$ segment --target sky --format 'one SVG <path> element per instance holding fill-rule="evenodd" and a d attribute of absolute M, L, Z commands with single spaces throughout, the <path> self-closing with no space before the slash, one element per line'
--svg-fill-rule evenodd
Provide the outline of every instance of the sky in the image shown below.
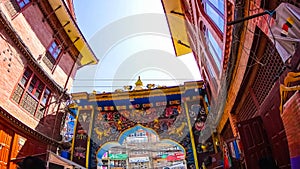
<path fill-rule="evenodd" d="M 77 21 L 78 25 L 93 51 L 99 60 L 98 65 L 87 66 L 80 68 L 76 75 L 71 92 L 91 92 L 95 90 L 100 93 L 104 92 L 110 92 L 116 89 L 121 89 L 126 85 L 134 85 L 139 75 L 145 87 L 148 84 L 153 84 L 161 86 L 173 86 L 182 84 L 186 81 L 200 80 L 201 77 L 193 55 L 189 54 L 180 57 L 176 57 L 162 5 L 160 0 L 87 0 L 75 0 L 74 2 Z"/>

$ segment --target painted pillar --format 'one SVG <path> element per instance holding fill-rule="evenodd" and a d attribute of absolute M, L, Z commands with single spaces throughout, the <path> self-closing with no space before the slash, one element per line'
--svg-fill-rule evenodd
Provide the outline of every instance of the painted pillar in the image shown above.
<path fill-rule="evenodd" d="M 289 150 L 290 154 L 291 166 L 292 169 L 299 169 L 300 167 L 300 93 L 296 92 L 285 104 L 283 110 L 283 114 L 281 115 L 285 129 L 287 137 Z"/>

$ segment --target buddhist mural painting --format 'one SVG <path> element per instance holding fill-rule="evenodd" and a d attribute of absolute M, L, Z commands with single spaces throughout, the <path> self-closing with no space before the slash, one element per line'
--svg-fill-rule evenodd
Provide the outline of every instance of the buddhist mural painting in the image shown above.
<path fill-rule="evenodd" d="M 197 166 L 197 148 L 195 144 L 195 140 L 194 135 L 200 132 L 204 127 L 205 118 L 207 111 L 205 107 L 205 90 L 203 86 L 203 82 L 194 82 L 190 84 L 188 83 L 183 86 L 169 88 L 133 91 L 117 93 L 95 94 L 85 94 L 81 93 L 73 96 L 77 101 L 78 108 L 75 135 L 73 142 L 72 155 L 73 160 L 84 166 L 91 168 L 97 168 L 98 163 L 97 159 L 101 158 L 110 147 L 123 144 L 124 139 L 133 132 L 139 129 L 145 130 L 156 135 L 160 141 L 164 141 L 168 140 L 171 144 L 175 144 L 183 149 L 185 156 L 187 167 Z M 160 90 L 160 92 L 155 93 L 155 90 Z"/>

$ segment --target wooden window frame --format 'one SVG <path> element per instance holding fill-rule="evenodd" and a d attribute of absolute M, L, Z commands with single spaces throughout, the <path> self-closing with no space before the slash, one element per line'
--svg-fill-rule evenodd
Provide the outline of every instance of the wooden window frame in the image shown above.
<path fill-rule="evenodd" d="M 29 3 L 30 5 L 32 1 L 30 0 L 15 0 L 18 5 L 20 9 L 21 10 L 25 9 L 28 5 L 29 7 Z M 24 3 L 24 6 L 21 6 L 21 3 Z M 28 1 L 27 3 L 25 2 Z"/>
<path fill-rule="evenodd" d="M 35 99 L 40 100 L 41 97 L 44 91 L 46 86 L 45 85 L 36 75 L 35 76 L 33 72 L 33 77 L 30 82 L 29 85 L 29 87 L 35 78 L 36 80 L 36 81 L 33 87 L 33 89 L 30 93 Z M 41 93 L 39 93 L 39 96 L 34 95 L 36 94 L 39 89 L 40 91 L 39 86 L 41 85 L 43 86 L 43 90 L 42 88 Z"/>
<path fill-rule="evenodd" d="M 43 60 L 44 62 L 47 66 L 52 72 L 53 73 L 56 67 L 59 62 L 62 55 L 63 51 L 61 47 L 62 44 L 61 44 L 59 40 L 55 39 L 53 40 L 52 40 L 48 47 L 47 47 L 45 56 L 44 56 Z M 54 48 L 53 47 L 54 42 L 56 44 Z M 58 50 L 59 50 L 56 57 L 55 55 Z"/>
<path fill-rule="evenodd" d="M 26 3 L 25 4 L 25 0 L 7 0 L 4 4 L 9 13 L 11 17 L 11 19 L 14 19 L 17 15 L 23 11 L 28 7 L 29 7 L 32 2 L 32 0 L 27 0 L 30 2 Z M 24 6 L 19 5 L 23 2 L 24 2 Z"/>
<path fill-rule="evenodd" d="M 56 62 L 58 61 L 60 56 L 62 52 L 61 45 L 58 40 L 54 39 L 47 48 L 47 52 L 49 52 L 49 53 L 53 58 L 54 60 L 55 58 Z M 56 46 L 55 48 L 52 48 L 52 46 L 55 42 Z M 58 50 L 59 50 L 59 51 L 56 57 L 55 54 Z M 53 50 L 51 53 L 50 49 L 54 49 Z"/>
<path fill-rule="evenodd" d="M 23 100 L 26 93 L 28 93 L 31 97 L 37 101 L 37 106 L 34 112 L 33 113 L 28 111 L 25 108 L 25 111 L 29 113 L 36 118 L 37 118 L 37 115 L 39 107 L 40 106 L 46 107 L 44 111 L 43 117 L 47 114 L 48 110 L 48 106 L 46 106 L 50 103 L 50 99 L 52 94 L 51 90 L 38 76 L 33 70 L 28 67 L 23 71 L 23 73 L 19 81 L 16 86 L 17 86 L 20 85 L 23 89 L 24 90 L 18 102 L 16 102 L 23 110 L 24 108 L 21 104 Z M 34 78 L 38 79 L 37 80 L 37 81 L 34 85 L 34 89 L 33 87 L 32 91 L 29 91 L 29 86 L 30 88 L 31 83 Z M 34 95 L 37 92 L 39 85 L 39 84 L 43 84 L 43 87 L 38 97 Z M 24 84 L 21 82 L 25 75 L 25 74 L 27 71 L 31 72 L 30 76 L 25 78 L 26 80 L 26 82 Z M 50 91 L 50 92 L 45 103 L 43 103 L 44 95 L 44 94 L 47 89 Z M 16 87 L 15 87 L 14 92 L 16 89 Z M 14 95 L 14 94 L 15 93 L 11 94 Z"/>

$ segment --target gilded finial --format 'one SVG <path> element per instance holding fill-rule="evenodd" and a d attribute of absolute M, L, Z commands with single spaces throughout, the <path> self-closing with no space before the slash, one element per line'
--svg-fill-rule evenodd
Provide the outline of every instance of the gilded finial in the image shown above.
<path fill-rule="evenodd" d="M 142 90 L 143 88 L 143 83 L 140 78 L 140 76 L 138 76 L 138 79 L 135 84 L 137 86 L 133 89 L 136 90 Z"/>
<path fill-rule="evenodd" d="M 143 82 L 141 80 L 139 75 L 138 78 L 138 79 L 135 84 L 137 86 L 143 86 Z"/>

